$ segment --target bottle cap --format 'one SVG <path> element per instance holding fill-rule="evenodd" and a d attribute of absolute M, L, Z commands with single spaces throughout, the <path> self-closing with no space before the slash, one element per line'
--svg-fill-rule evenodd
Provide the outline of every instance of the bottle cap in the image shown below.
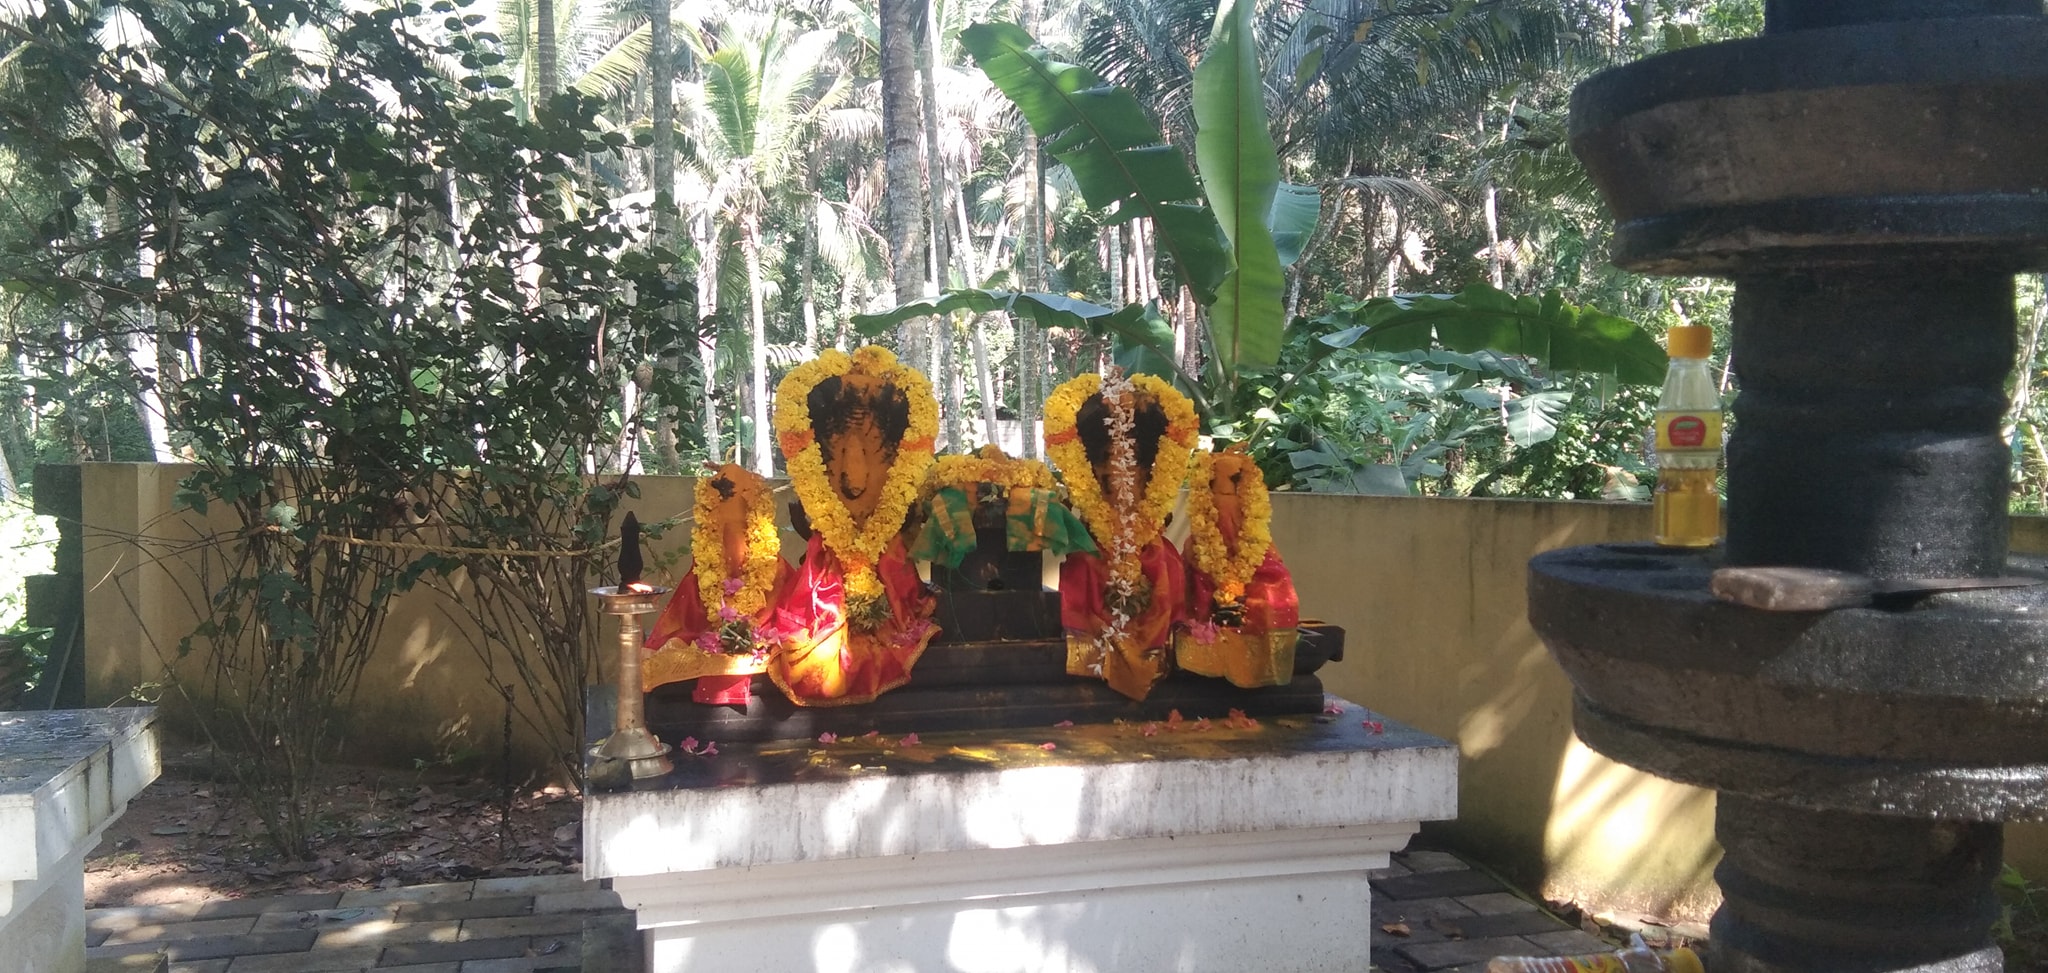
<path fill-rule="evenodd" d="M 1693 325 L 1672 326 L 1667 333 L 1668 357 L 1675 358 L 1706 359 L 1710 356 L 1712 348 L 1712 332 L 1709 327 Z"/>

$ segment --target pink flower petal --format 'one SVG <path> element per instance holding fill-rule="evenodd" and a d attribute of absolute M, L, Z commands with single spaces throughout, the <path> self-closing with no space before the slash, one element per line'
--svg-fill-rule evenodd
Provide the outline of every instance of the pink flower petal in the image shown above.
<path fill-rule="evenodd" d="M 1362 726 L 1373 734 L 1377 735 L 1384 733 L 1384 725 L 1381 721 L 1371 720 L 1366 720 L 1361 723 Z"/>
<path fill-rule="evenodd" d="M 705 742 L 703 750 L 701 751 L 701 755 L 708 756 L 717 755 L 719 751 L 716 746 L 715 741 Z"/>
<path fill-rule="evenodd" d="M 817 740 L 822 744 L 832 744 L 837 742 L 838 738 L 836 734 L 828 731 L 820 734 Z"/>
<path fill-rule="evenodd" d="M 1057 749 L 1055 743 L 1051 742 L 1046 742 L 1039 745 L 1039 749 L 1046 751 L 1053 751 Z"/>
<path fill-rule="evenodd" d="M 1063 720 L 1053 725 L 1057 728 L 1062 728 L 1071 727 L 1075 725 L 1072 720 Z"/>
<path fill-rule="evenodd" d="M 921 742 L 918 734 L 913 732 L 904 736 L 899 744 L 904 747 L 914 747 L 919 746 Z"/>
<path fill-rule="evenodd" d="M 678 745 L 678 749 L 686 753 L 694 753 L 699 742 L 692 736 L 687 736 Z"/>

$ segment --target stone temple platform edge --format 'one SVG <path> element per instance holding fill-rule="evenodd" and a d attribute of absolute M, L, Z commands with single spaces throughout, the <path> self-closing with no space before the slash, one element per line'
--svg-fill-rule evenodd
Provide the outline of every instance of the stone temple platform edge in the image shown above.
<path fill-rule="evenodd" d="M 1457 751 L 1453 745 L 1344 702 L 1334 715 L 1263 718 L 1256 727 L 1127 723 L 935 734 L 909 745 L 895 735 L 734 745 L 709 758 L 678 754 L 674 774 L 587 795 L 584 820 L 585 876 L 609 879 L 642 930 L 652 971 L 1035 971 L 1356 970 L 1368 963 L 1371 930 L 1368 870 L 1383 867 L 1423 822 L 1455 817 Z"/>

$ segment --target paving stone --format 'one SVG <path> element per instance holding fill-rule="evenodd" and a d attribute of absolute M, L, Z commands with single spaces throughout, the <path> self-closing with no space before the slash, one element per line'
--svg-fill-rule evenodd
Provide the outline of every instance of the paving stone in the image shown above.
<path fill-rule="evenodd" d="M 429 942 L 459 942 L 462 923 L 458 920 L 406 923 L 385 918 L 366 922 L 323 926 L 319 932 L 313 948 L 337 948 L 368 944 L 392 945 Z"/>
<path fill-rule="evenodd" d="M 644 938 L 638 930 L 632 913 L 607 913 L 586 918 L 580 946 L 582 973 L 644 973 Z"/>
<path fill-rule="evenodd" d="M 1391 862 L 1388 866 L 1367 871 L 1368 879 L 1393 878 L 1411 874 L 1411 870 L 1398 862 Z"/>
<path fill-rule="evenodd" d="M 1464 870 L 1471 868 L 1466 862 L 1451 853 L 1436 851 L 1412 851 L 1393 855 L 1393 859 L 1416 874 Z"/>
<path fill-rule="evenodd" d="M 310 948 L 315 938 L 315 933 L 310 930 L 230 936 L 222 936 L 185 940 L 167 944 L 166 952 L 173 961 L 177 961 L 301 951 Z"/>
<path fill-rule="evenodd" d="M 90 947 L 102 945 L 110 936 L 110 931 L 103 929 L 93 929 L 88 927 L 84 938 L 85 946 Z"/>
<path fill-rule="evenodd" d="M 1457 901 L 1475 913 L 1481 914 L 1538 911 L 1538 907 L 1533 903 L 1511 892 L 1500 891 L 1476 895 L 1458 896 Z"/>
<path fill-rule="evenodd" d="M 1378 944 L 1378 937 L 1375 937 L 1375 943 L 1370 950 L 1370 960 L 1371 968 L 1382 973 L 1411 973 L 1418 969 L 1414 964 L 1394 951 L 1394 947 Z"/>
<path fill-rule="evenodd" d="M 249 933 L 255 921 L 255 916 L 190 921 L 153 925 L 140 925 L 110 933 L 103 945 L 149 942 L 163 942 Z"/>
<path fill-rule="evenodd" d="M 338 949 L 315 949 L 304 952 L 286 953 L 237 957 L 226 973 L 344 973 L 349 973 L 373 967 L 384 947 L 372 945 Z"/>
<path fill-rule="evenodd" d="M 1501 891 L 1502 885 L 1490 876 L 1470 870 L 1425 873 L 1370 881 L 1374 892 L 1396 899 L 1416 899 L 1436 897 L 1474 895 Z"/>
<path fill-rule="evenodd" d="M 1372 912 L 1376 921 L 1406 921 L 1418 923 L 1441 918 L 1456 919 L 1475 915 L 1474 911 L 1457 899 L 1449 898 L 1438 898 L 1407 900 L 1392 900 L 1375 896 L 1372 903 Z"/>
<path fill-rule="evenodd" d="M 514 957 L 522 955 L 527 947 L 524 939 L 496 939 L 441 943 L 423 943 L 391 945 L 386 947 L 380 961 L 380 967 L 399 965 Z"/>
<path fill-rule="evenodd" d="M 145 942 L 118 944 L 108 944 L 96 947 L 88 947 L 85 951 L 88 961 L 104 958 L 118 958 L 133 955 L 145 955 L 163 952 L 166 943 L 150 941 Z"/>
<path fill-rule="evenodd" d="M 1376 942 L 1383 942 L 1389 946 L 1408 945 L 1441 942 L 1454 937 L 1447 935 L 1424 922 L 1399 918 L 1393 919 L 1375 918 L 1372 928 L 1372 939 Z M 1409 930 L 1405 935 L 1387 932 L 1385 927 L 1397 924 Z"/>
<path fill-rule="evenodd" d="M 1460 918 L 1451 917 L 1432 919 L 1428 925 L 1449 936 L 1473 939 L 1571 931 L 1571 927 L 1551 916 L 1538 911 L 1526 911 L 1472 916 Z"/>
<path fill-rule="evenodd" d="M 257 898 L 211 900 L 203 904 L 195 917 L 201 919 L 253 916 L 271 912 L 294 912 L 333 908 L 341 896 L 339 892 L 309 893 Z"/>
<path fill-rule="evenodd" d="M 556 936 L 582 932 L 584 915 L 570 913 L 556 914 L 472 919 L 463 921 L 460 939 L 467 940 L 517 937 Z"/>
<path fill-rule="evenodd" d="M 479 879 L 475 881 L 475 897 L 482 898 L 489 896 L 528 896 L 549 893 L 588 891 L 600 888 L 598 881 L 583 879 L 580 874 L 556 874 Z"/>
<path fill-rule="evenodd" d="M 467 961 L 462 964 L 460 973 L 535 973 L 546 970 L 578 970 L 580 966 L 580 954 L 563 954 L 546 956 L 529 956 Z"/>
<path fill-rule="evenodd" d="M 534 899 L 530 896 L 515 897 L 498 897 L 436 903 L 400 903 L 396 917 L 403 921 L 433 921 L 455 919 L 464 920 L 471 919 L 530 915 L 534 908 Z"/>
<path fill-rule="evenodd" d="M 1567 956 L 1616 951 L 1619 947 L 1577 929 L 1571 929 L 1551 933 L 1523 936 L 1529 942 L 1553 955 Z"/>
<path fill-rule="evenodd" d="M 317 929 L 324 921 L 324 913 L 319 911 L 267 912 L 256 917 L 251 932 L 287 931 L 301 929 Z"/>
<path fill-rule="evenodd" d="M 474 882 L 458 882 L 388 888 L 384 889 L 350 891 L 342 893 L 338 904 L 342 907 L 375 906 L 406 902 L 427 903 L 466 901 L 472 897 Z"/>
<path fill-rule="evenodd" d="M 141 925 L 153 925 L 193 919 L 204 901 L 193 901 L 158 905 L 116 907 L 86 910 L 88 928 L 110 931 L 117 931 Z"/>
<path fill-rule="evenodd" d="M 167 965 L 166 957 L 158 950 L 111 956 L 88 957 L 84 973 L 164 973 Z"/>
<path fill-rule="evenodd" d="M 1482 964 L 1494 957 L 1506 955 L 1532 955 L 1531 945 L 1525 939 L 1506 938 L 1450 941 L 1438 943 L 1396 947 L 1395 952 L 1401 954 L 1423 970 L 1434 970 L 1474 963 Z"/>
<path fill-rule="evenodd" d="M 455 961 L 441 963 L 419 964 L 390 967 L 375 967 L 375 973 L 460 973 L 461 962 Z"/>
<path fill-rule="evenodd" d="M 623 909 L 623 904 L 615 890 L 593 889 L 584 891 L 535 894 L 534 899 L 534 913 L 542 913 L 609 911 Z"/>
<path fill-rule="evenodd" d="M 232 958 L 215 959 L 191 961 L 171 964 L 165 973 L 226 973 Z"/>

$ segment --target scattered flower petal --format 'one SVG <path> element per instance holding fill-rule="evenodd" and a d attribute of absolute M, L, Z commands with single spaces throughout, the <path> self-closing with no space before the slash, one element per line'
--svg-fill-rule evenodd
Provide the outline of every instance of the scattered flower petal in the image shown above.
<path fill-rule="evenodd" d="M 1053 725 L 1057 728 L 1062 728 L 1071 727 L 1075 725 L 1072 720 L 1063 720 Z"/>
<path fill-rule="evenodd" d="M 838 736 L 834 733 L 828 731 L 820 734 L 818 738 L 818 742 L 829 745 L 837 742 Z"/>
<path fill-rule="evenodd" d="M 880 735 L 878 730 L 871 730 L 864 734 L 863 733 L 863 738 L 870 740 L 878 739 Z"/>
<path fill-rule="evenodd" d="M 700 754 L 704 756 L 713 756 L 718 754 L 718 750 L 714 741 L 707 741 L 704 746 Z"/>
<path fill-rule="evenodd" d="M 1373 734 L 1377 735 L 1384 733 L 1384 725 L 1381 721 L 1373 720 L 1366 720 L 1361 723 L 1362 726 Z"/>
<path fill-rule="evenodd" d="M 1253 729 L 1258 727 L 1258 721 L 1250 717 L 1240 709 L 1233 708 L 1229 710 L 1225 725 L 1236 729 Z"/>
<path fill-rule="evenodd" d="M 698 745 L 698 742 L 694 736 L 686 736 L 678 745 L 678 749 L 686 753 L 695 753 Z"/>
<path fill-rule="evenodd" d="M 1165 723 L 1165 729 L 1169 732 L 1178 732 L 1185 721 L 1177 708 L 1170 710 L 1168 718 Z"/>
<path fill-rule="evenodd" d="M 900 745 L 904 747 L 915 747 L 920 745 L 921 741 L 918 735 L 914 732 L 906 735 L 901 740 Z"/>
<path fill-rule="evenodd" d="M 1205 717 L 1197 720 L 1194 724 L 1194 730 L 1199 731 L 1209 731 L 1212 727 L 1211 721 Z"/>
<path fill-rule="evenodd" d="M 1056 750 L 1056 744 L 1052 742 L 1045 742 L 1039 745 L 1039 749 L 1046 751 L 1052 751 Z"/>
<path fill-rule="evenodd" d="M 1146 722 L 1141 729 L 1141 735 L 1147 737 L 1156 736 L 1160 730 L 1160 725 L 1156 722 Z"/>
<path fill-rule="evenodd" d="M 1344 712 L 1345 708 L 1344 704 L 1335 697 L 1326 697 L 1326 702 L 1322 712 L 1326 715 L 1340 715 Z"/>

